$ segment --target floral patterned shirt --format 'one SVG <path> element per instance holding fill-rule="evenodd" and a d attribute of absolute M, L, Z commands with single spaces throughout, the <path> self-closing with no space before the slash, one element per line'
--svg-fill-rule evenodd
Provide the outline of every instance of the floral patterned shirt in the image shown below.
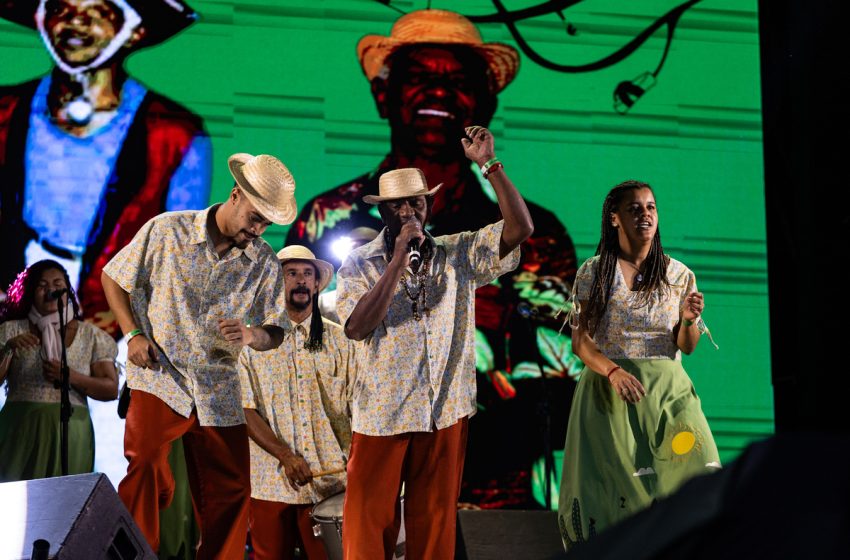
<path fill-rule="evenodd" d="M 17 351 L 11 362 L 7 376 L 8 388 L 7 401 L 51 403 L 60 403 L 60 389 L 54 387 L 53 383 L 46 380 L 43 375 L 43 360 L 41 356 L 41 345 Z M 83 375 L 91 375 L 91 366 L 99 361 L 114 362 L 118 352 L 116 343 L 106 332 L 87 322 L 77 320 L 77 331 L 72 342 L 66 349 L 69 368 Z M 30 331 L 30 323 L 28 319 L 8 321 L 0 324 L 0 346 L 16 336 Z M 87 398 L 72 386 L 69 394 L 72 405 L 87 406 Z"/>
<path fill-rule="evenodd" d="M 504 220 L 475 231 L 431 238 L 435 248 L 426 282 L 426 302 L 419 321 L 414 318 L 411 301 L 400 281 L 386 315 L 381 323 L 365 340 L 361 348 L 364 370 L 356 379 L 353 391 L 353 430 L 366 435 L 385 436 L 408 432 L 426 432 L 451 426 L 461 418 L 473 415 L 476 409 L 475 354 L 475 290 L 516 267 L 521 259 L 519 246 L 504 258 L 499 259 L 499 247 Z M 377 282 L 388 268 L 383 232 L 373 241 L 353 251 L 338 272 L 337 308 L 341 322 L 345 324 L 359 301 Z"/>
<path fill-rule="evenodd" d="M 324 319 L 323 348 L 318 352 L 309 351 L 303 347 L 309 336 L 310 316 L 299 324 L 293 323 L 280 348 L 267 352 L 258 352 L 248 348 L 243 349 L 238 362 L 242 391 L 243 408 L 254 409 L 268 423 L 277 438 L 302 455 L 313 473 L 344 467 L 351 440 L 351 428 L 349 412 L 349 392 L 355 372 L 355 343 L 347 339 L 340 325 Z M 290 485 L 277 459 L 251 439 L 250 444 L 252 498 L 294 504 L 315 503 L 344 489 L 346 481 L 345 473 L 315 478 L 312 483 L 298 489 Z"/>
<path fill-rule="evenodd" d="M 127 375 L 130 388 L 148 392 L 161 399 L 179 414 L 188 417 L 195 407 L 201 426 L 230 426 L 245 423 L 236 363 L 241 347 L 226 341 L 219 332 L 218 319 L 238 319 L 253 325 L 273 325 L 290 328 L 285 310 L 283 280 L 276 254 L 264 240 L 257 238 L 243 250 L 233 246 L 223 257 L 218 257 L 207 229 L 207 219 L 212 207 L 202 211 L 165 212 L 146 223 L 129 244 L 106 265 L 103 271 L 130 295 L 133 312 L 139 327 L 157 348 L 159 363 L 156 369 L 144 369 L 127 362 Z"/>
<path fill-rule="evenodd" d="M 611 359 L 666 358 L 680 360 L 681 354 L 673 335 L 673 329 L 679 321 L 688 294 L 697 290 L 694 273 L 679 261 L 670 258 L 667 270 L 667 278 L 670 284 L 670 291 L 655 290 L 648 305 L 636 306 L 636 293 L 626 285 L 619 263 L 616 269 L 612 291 L 606 310 L 596 330 L 594 340 L 604 355 Z M 588 301 L 599 258 L 595 256 L 587 260 L 579 269 L 575 283 L 576 296 L 579 301 Z"/>

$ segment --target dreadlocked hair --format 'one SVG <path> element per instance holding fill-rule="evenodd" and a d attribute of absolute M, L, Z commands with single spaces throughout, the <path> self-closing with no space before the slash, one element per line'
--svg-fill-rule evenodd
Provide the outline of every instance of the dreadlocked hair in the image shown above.
<path fill-rule="evenodd" d="M 596 272 L 591 287 L 588 303 L 583 314 L 586 327 L 590 336 L 594 335 L 601 319 L 606 311 L 614 281 L 620 249 L 617 229 L 612 225 L 611 216 L 617 211 L 625 193 L 632 190 L 647 189 L 652 190 L 649 184 L 633 180 L 628 180 L 617 185 L 609 191 L 603 203 L 600 240 L 595 253 L 599 258 L 597 263 Z M 657 228 L 648 254 L 643 264 L 643 278 L 637 290 L 635 308 L 648 305 L 654 291 L 658 290 L 667 291 L 670 286 L 667 277 L 667 268 L 670 258 L 664 254 L 660 236 L 660 229 Z"/>
<path fill-rule="evenodd" d="M 0 323 L 12 320 L 26 319 L 33 304 L 34 294 L 40 280 L 45 271 L 53 269 L 60 271 L 63 275 L 68 291 L 68 298 L 70 306 L 73 311 L 73 318 L 80 320 L 82 317 L 79 304 L 68 274 L 64 267 L 59 263 L 53 260 L 45 259 L 32 264 L 17 275 L 16 279 L 11 283 L 6 292 L 6 300 L 0 303 Z"/>
<path fill-rule="evenodd" d="M 305 349 L 314 353 L 321 351 L 323 343 L 323 337 L 324 327 L 319 305 L 319 298 L 317 292 L 312 299 L 312 310 L 310 330 L 308 339 L 305 343 Z M 320 279 L 321 272 L 314 266 L 316 273 L 316 278 Z"/>

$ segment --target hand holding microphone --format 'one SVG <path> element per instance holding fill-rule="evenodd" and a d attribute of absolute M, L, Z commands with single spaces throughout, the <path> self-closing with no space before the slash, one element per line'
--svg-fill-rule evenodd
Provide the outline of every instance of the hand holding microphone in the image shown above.
<path fill-rule="evenodd" d="M 410 218 L 403 224 L 398 236 L 397 236 L 395 245 L 397 248 L 404 247 L 404 252 L 407 256 L 407 263 L 411 268 L 416 269 L 421 263 L 421 255 L 419 248 L 425 236 L 422 230 L 422 225 L 417 218 Z"/>

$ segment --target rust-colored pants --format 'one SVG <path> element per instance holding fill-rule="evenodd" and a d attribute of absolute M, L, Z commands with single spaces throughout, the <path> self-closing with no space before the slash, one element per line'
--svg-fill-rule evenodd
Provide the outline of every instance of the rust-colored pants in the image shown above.
<path fill-rule="evenodd" d="M 310 515 L 314 504 L 289 504 L 252 498 L 250 502 L 250 531 L 255 560 L 293 560 L 296 543 L 301 546 L 302 553 L 300 557 L 309 560 L 323 560 L 327 558 L 325 548 L 321 538 L 314 536 L 312 528 L 314 522 Z"/>
<path fill-rule="evenodd" d="M 432 432 L 417 432 L 386 436 L 370 436 L 357 433 L 353 434 L 343 515 L 343 547 L 345 560 L 390 560 L 393 556 L 401 521 L 398 498 L 403 481 L 405 486 L 404 511 L 406 542 L 405 560 L 454 560 L 457 505 L 460 490 L 468 428 L 468 418 L 463 418 L 450 427 Z"/>
<path fill-rule="evenodd" d="M 250 457 L 246 424 L 228 427 L 201 427 L 194 411 L 188 418 L 181 416 L 158 398 L 143 391 L 133 390 L 125 426 L 125 456 L 129 462 L 127 473 L 120 483 L 118 493 L 152 548 L 157 552 L 159 545 L 159 511 L 170 504 L 174 490 L 174 479 L 167 460 L 171 442 L 182 436 L 193 505 L 200 529 L 201 539 L 196 559 L 242 560 L 244 556 L 247 534 L 250 493 Z"/>

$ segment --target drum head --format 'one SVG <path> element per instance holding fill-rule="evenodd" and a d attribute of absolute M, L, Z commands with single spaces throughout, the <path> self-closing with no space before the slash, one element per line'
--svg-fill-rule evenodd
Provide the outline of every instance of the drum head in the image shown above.
<path fill-rule="evenodd" d="M 316 521 L 324 521 L 331 522 L 341 520 L 343 515 L 343 509 L 345 493 L 344 491 L 329 497 L 315 505 L 312 510 L 311 515 Z"/>

